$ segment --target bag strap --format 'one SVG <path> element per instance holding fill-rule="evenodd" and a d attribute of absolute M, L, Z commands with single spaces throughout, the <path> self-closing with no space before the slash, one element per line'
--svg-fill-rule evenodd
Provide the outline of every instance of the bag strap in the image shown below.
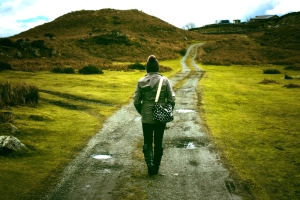
<path fill-rule="evenodd" d="M 158 101 L 160 94 L 163 80 L 163 77 L 161 77 L 159 83 L 158 89 L 156 95 L 155 102 L 159 102 Z"/>

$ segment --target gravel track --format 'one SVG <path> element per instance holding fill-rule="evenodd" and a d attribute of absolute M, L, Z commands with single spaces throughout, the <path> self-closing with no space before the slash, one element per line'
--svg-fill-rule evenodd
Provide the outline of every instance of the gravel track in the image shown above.
<path fill-rule="evenodd" d="M 89 141 L 87 145 L 65 169 L 61 178 L 61 182 L 43 199 L 51 200 L 56 199 L 99 199 L 103 200 L 118 199 L 137 199 L 174 200 L 197 199 L 210 200 L 214 199 L 227 200 L 239 200 L 243 198 L 235 193 L 239 191 L 220 159 L 208 137 L 200 117 L 197 87 L 203 73 L 200 67 L 193 62 L 200 44 L 190 45 L 185 57 L 181 61 L 182 71 L 170 79 L 172 86 L 180 81 L 186 79 L 184 83 L 176 92 L 176 104 L 174 112 L 175 117 L 174 121 L 167 124 L 164 141 L 165 148 L 159 175 L 149 177 L 146 168 L 142 155 L 142 135 L 141 118 L 134 108 L 132 102 L 122 108 L 107 120 L 100 131 Z M 94 159 L 93 155 L 104 155 L 111 157 L 107 159 Z M 185 63 L 191 63 L 192 70 Z"/>

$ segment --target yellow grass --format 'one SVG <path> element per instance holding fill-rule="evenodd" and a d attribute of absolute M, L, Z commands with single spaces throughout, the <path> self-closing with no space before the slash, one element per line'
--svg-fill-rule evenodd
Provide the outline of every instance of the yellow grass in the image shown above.
<path fill-rule="evenodd" d="M 207 72 L 199 85 L 202 95 L 202 107 L 205 120 L 210 130 L 212 138 L 220 149 L 227 163 L 232 169 L 241 179 L 241 184 L 252 191 L 254 196 L 258 199 L 295 199 L 299 198 L 300 175 L 299 149 L 300 143 L 300 127 L 299 123 L 300 115 L 300 88 L 289 88 L 283 87 L 283 85 L 289 83 L 300 84 L 300 79 L 287 80 L 283 79 L 284 74 L 263 74 L 263 70 L 269 67 L 244 67 L 232 66 L 228 67 L 218 66 L 202 66 Z M 300 71 L 284 71 L 282 67 L 274 66 L 278 69 L 287 74 L 296 76 L 300 75 Z M 265 78 L 278 81 L 281 84 L 258 84 Z"/>
<path fill-rule="evenodd" d="M 12 111 L 16 117 L 13 124 L 18 127 L 19 131 L 13 135 L 28 147 L 28 151 L 24 153 L 5 154 L 0 156 L 0 171 L 1 188 L 0 186 L 1 199 L 30 199 L 33 197 L 40 197 L 46 192 L 48 187 L 57 183 L 59 177 L 62 170 L 76 155 L 85 145 L 90 138 L 100 130 L 104 121 L 122 106 L 131 101 L 136 85 L 138 79 L 144 76 L 146 72 L 136 70 L 124 72 L 125 71 L 110 71 L 104 70 L 104 74 L 98 75 L 62 74 L 56 74 L 48 72 L 34 72 L 7 71 L 1 72 L 0 82 L 4 82 L 8 81 L 12 84 L 23 82 L 37 86 L 40 91 L 40 99 L 37 108 L 27 107 L 14 107 L 5 109 Z M 179 59 L 175 61 L 162 61 L 161 64 L 172 67 L 173 71 L 162 73 L 165 76 L 171 76 L 178 72 L 180 68 Z M 4 124 L 0 129 L 4 131 L 1 135 L 11 135 L 8 129 L 4 129 Z"/>

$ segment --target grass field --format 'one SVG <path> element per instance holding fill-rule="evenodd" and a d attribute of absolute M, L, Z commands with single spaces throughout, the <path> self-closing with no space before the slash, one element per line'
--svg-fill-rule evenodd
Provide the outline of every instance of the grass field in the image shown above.
<path fill-rule="evenodd" d="M 282 86 L 289 83 L 300 84 L 300 79 L 284 80 L 284 73 L 293 76 L 300 75 L 299 71 L 287 71 L 280 67 L 276 66 L 283 74 L 263 74 L 263 70 L 271 67 L 203 66 L 206 71 L 205 75 L 199 84 L 201 95 L 202 110 L 213 140 L 219 148 L 227 164 L 239 178 L 244 187 L 248 188 L 257 199 L 299 199 L 299 176 L 300 172 L 299 153 L 299 139 L 300 127 L 298 121 L 300 114 L 299 88 L 287 88 Z M 1 184 L 0 191 L 2 199 L 30 199 L 40 195 L 57 182 L 64 167 L 84 147 L 88 140 L 100 130 L 103 122 L 124 104 L 130 102 L 138 79 L 144 75 L 145 71 L 106 71 L 101 75 L 55 74 L 48 72 L 40 72 L 36 73 L 13 71 L 1 72 L 0 82 L 8 81 L 12 83 L 24 82 L 38 86 L 40 90 L 40 100 L 37 108 L 27 107 L 15 107 L 9 108 L 16 116 L 14 123 L 20 130 L 13 135 L 20 139 L 28 148 L 28 152 L 17 154 L 8 154 L 0 156 Z M 162 74 L 169 77 L 180 71 L 180 59 L 160 63 L 172 67 L 173 71 Z M 278 83 L 268 84 L 260 84 L 264 79 L 273 80 Z"/>
<path fill-rule="evenodd" d="M 13 123 L 20 130 L 12 135 L 15 136 L 28 147 L 28 151 L 23 153 L 9 153 L 0 156 L 0 176 L 1 188 L 0 186 L 1 199 L 30 199 L 41 196 L 48 188 L 57 183 L 59 176 L 63 169 L 76 155 L 85 145 L 91 137 L 97 133 L 101 128 L 104 121 L 122 106 L 131 101 L 136 85 L 137 80 L 145 75 L 145 71 L 108 71 L 104 70 L 104 74 L 98 75 L 62 74 L 56 74 L 48 72 L 35 72 L 5 71 L 1 72 L 0 81 L 2 83 L 8 81 L 12 84 L 23 82 L 37 86 L 40 91 L 40 99 L 37 107 L 12 107 L 5 109 L 13 112 L 15 116 Z M 162 65 L 172 66 L 173 71 L 162 73 L 165 76 L 171 76 L 181 69 L 179 60 L 169 61 L 161 62 Z M 11 135 L 6 128 L 7 124 L 1 124 L 0 129 L 2 133 Z"/>
<path fill-rule="evenodd" d="M 263 70 L 273 68 L 273 67 L 203 66 L 202 67 L 206 72 L 204 78 L 200 81 L 199 86 L 202 97 L 201 104 L 205 120 L 210 130 L 211 136 L 216 144 L 219 148 L 229 167 L 240 177 L 241 183 L 245 188 L 251 190 L 256 199 L 272 200 L 275 199 L 300 199 L 300 163 L 299 159 L 300 151 L 300 127 L 299 123 L 300 115 L 300 88 L 292 88 L 282 87 L 286 84 L 300 84 L 299 71 L 287 71 L 280 67 L 276 66 L 275 68 L 280 70 L 283 74 L 263 74 Z M 298 77 L 292 80 L 283 79 L 284 73 Z M 273 80 L 271 84 L 260 84 L 264 79 Z"/>

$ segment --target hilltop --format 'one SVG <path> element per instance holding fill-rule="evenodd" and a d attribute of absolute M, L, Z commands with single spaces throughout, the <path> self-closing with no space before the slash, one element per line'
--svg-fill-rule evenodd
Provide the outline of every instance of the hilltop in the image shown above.
<path fill-rule="evenodd" d="M 199 48 L 198 61 L 204 64 L 225 65 L 262 65 L 266 64 L 285 65 L 300 65 L 300 40 L 298 34 L 300 30 L 300 12 L 292 13 L 273 19 L 237 24 L 213 24 L 194 29 L 184 30 L 176 27 L 158 18 L 137 10 L 125 10 L 103 9 L 101 10 L 84 10 L 72 12 L 59 17 L 53 21 L 36 27 L 29 30 L 8 38 L 0 38 L 0 61 L 10 64 L 14 69 L 27 71 L 48 70 L 58 67 L 70 67 L 77 69 L 90 64 L 97 66 L 103 69 L 124 69 L 124 63 L 144 63 L 149 54 L 156 54 L 159 60 L 165 60 L 177 58 L 185 54 L 187 47 L 195 41 L 203 41 L 207 43 Z"/>
<path fill-rule="evenodd" d="M 104 9 L 92 11 L 84 10 L 69 13 L 57 18 L 53 21 L 36 27 L 11 37 L 0 40 L 0 45 L 1 59 L 12 64 L 14 68 L 20 69 L 20 60 L 23 67 L 26 62 L 31 66 L 49 68 L 49 65 L 70 65 L 75 68 L 85 64 L 106 65 L 110 65 L 114 62 L 145 62 L 149 54 L 156 54 L 159 60 L 174 59 L 185 53 L 185 50 L 192 41 L 201 39 L 200 34 L 180 29 L 155 17 L 137 10 L 125 10 Z"/>

